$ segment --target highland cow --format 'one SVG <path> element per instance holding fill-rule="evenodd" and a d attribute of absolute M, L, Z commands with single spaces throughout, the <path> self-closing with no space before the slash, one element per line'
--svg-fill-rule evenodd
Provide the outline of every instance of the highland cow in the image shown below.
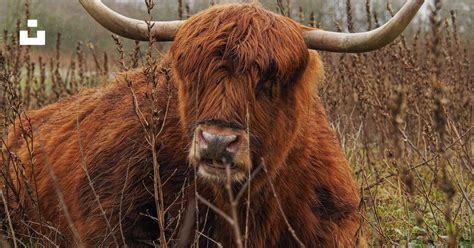
<path fill-rule="evenodd" d="M 410 0 L 394 18 L 378 29 L 365 33 L 343 34 L 305 27 L 288 18 L 263 9 L 259 4 L 235 4 L 214 6 L 184 21 L 155 22 L 150 26 L 144 22 L 122 16 L 109 9 L 98 0 L 79 0 L 85 9 L 106 28 L 125 37 L 140 40 L 174 41 L 169 53 L 151 70 L 140 69 L 123 73 L 111 84 L 99 88 L 89 89 L 38 110 L 27 112 L 10 131 L 6 151 L 11 167 L 8 184 L 4 182 L 15 229 L 49 239 L 65 246 L 123 246 L 138 247 L 156 244 L 184 247 L 196 243 L 204 247 L 213 246 L 236 247 L 349 247 L 358 245 L 363 227 L 358 190 L 349 165 L 330 126 L 316 88 L 324 79 L 323 64 L 316 50 L 339 52 L 364 52 L 380 48 L 395 39 L 404 29 L 422 4 L 423 0 Z M 34 135 L 33 144 L 27 143 L 21 134 L 26 128 Z M 146 132 L 152 118 L 159 130 L 151 136 Z M 154 97 L 150 97 L 150 87 L 155 87 Z"/>

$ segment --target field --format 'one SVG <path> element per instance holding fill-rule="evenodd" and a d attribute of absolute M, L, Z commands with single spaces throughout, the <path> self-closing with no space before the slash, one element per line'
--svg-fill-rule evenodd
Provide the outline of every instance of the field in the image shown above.
<path fill-rule="evenodd" d="M 374 52 L 362 54 L 337 54 L 322 52 L 326 75 L 325 81 L 318 89 L 334 129 L 349 160 L 360 187 L 362 198 L 361 206 L 365 211 L 366 234 L 369 247 L 474 247 L 474 168 L 473 115 L 474 91 L 472 62 L 474 58 L 474 47 L 467 36 L 459 31 L 460 22 L 455 11 L 444 11 L 442 2 L 435 0 L 426 23 L 419 23 L 389 46 Z M 83 88 L 98 87 L 113 79 L 117 72 L 149 65 L 149 54 L 156 59 L 167 47 L 156 43 L 151 48 L 144 43 L 130 43 L 124 48 L 124 40 L 110 38 L 116 44 L 114 49 L 105 50 L 89 42 L 78 42 L 74 52 L 61 52 L 61 35 L 57 34 L 56 47 L 42 53 L 18 45 L 17 29 L 4 31 L 0 51 L 0 146 L 3 158 L 2 175 L 8 169 L 6 143 L 7 127 L 27 110 L 36 109 L 78 92 Z M 371 29 L 381 25 L 376 17 L 382 15 L 367 8 L 366 23 L 354 23 L 350 0 L 347 0 L 344 22 L 334 21 L 337 29 L 354 31 L 354 25 Z M 4 235 L 13 238 L 16 230 L 11 229 L 8 214 L 3 214 Z M 30 240 L 30 247 L 50 246 L 52 241 L 40 239 Z M 24 130 L 23 136 L 26 142 L 35 142 L 30 130 Z M 287 13 L 284 1 L 277 1 L 282 13 Z M 394 11 L 389 4 L 384 12 L 392 16 Z M 28 235 L 16 233 L 16 238 Z M 302 14 L 295 20 L 306 19 Z"/>

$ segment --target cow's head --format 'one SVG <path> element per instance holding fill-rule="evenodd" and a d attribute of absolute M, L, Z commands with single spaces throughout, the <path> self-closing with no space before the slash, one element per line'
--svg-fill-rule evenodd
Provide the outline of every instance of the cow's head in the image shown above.
<path fill-rule="evenodd" d="M 308 64 L 308 50 L 298 25 L 290 19 L 276 15 L 255 4 L 237 4 L 213 7 L 191 18 L 178 30 L 171 52 L 174 76 L 179 85 L 179 96 L 181 120 L 187 133 L 192 137 L 189 155 L 190 163 L 197 166 L 199 174 L 210 178 L 221 179 L 229 172 L 235 180 L 243 179 L 263 158 L 269 164 L 280 164 L 277 158 L 283 157 L 295 135 L 301 114 L 303 107 L 311 102 L 310 96 L 312 81 L 300 79 Z"/>
<path fill-rule="evenodd" d="M 257 4 L 237 4 L 216 6 L 202 12 L 185 21 L 155 22 L 150 32 L 145 22 L 124 17 L 110 10 L 98 0 L 80 0 L 83 5 L 96 20 L 115 33 L 130 38 L 140 40 L 149 40 L 149 35 L 158 40 L 175 40 L 170 52 L 171 56 L 173 76 L 178 84 L 181 123 L 190 141 L 189 160 L 197 169 L 199 173 L 207 178 L 241 180 L 264 161 L 267 169 L 272 173 L 276 172 L 284 159 L 302 121 L 311 105 L 315 76 L 322 76 L 322 67 L 317 53 L 307 51 L 311 49 L 338 52 L 363 52 L 377 49 L 386 45 L 398 36 L 408 24 L 424 1 L 420 0 L 410 0 L 400 12 L 385 25 L 371 32 L 346 34 L 325 31 L 302 26 L 288 18 L 267 11 Z"/>

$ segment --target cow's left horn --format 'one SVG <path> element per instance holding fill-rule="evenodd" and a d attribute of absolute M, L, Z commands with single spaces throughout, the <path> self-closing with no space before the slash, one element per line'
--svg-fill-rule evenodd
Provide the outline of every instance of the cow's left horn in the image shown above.
<path fill-rule="evenodd" d="M 136 40 L 147 41 L 149 40 L 149 36 L 148 27 L 145 21 L 143 21 L 126 17 L 112 10 L 102 3 L 101 0 L 79 0 L 79 1 L 89 14 L 98 22 L 103 26 L 112 32 L 123 37 Z M 159 41 L 172 41 L 179 26 L 181 25 L 182 21 L 154 21 L 152 24 L 152 28 L 150 32 L 151 37 Z"/>
<path fill-rule="evenodd" d="M 407 2 L 397 14 L 384 25 L 372 31 L 357 33 L 340 33 L 321 30 L 313 30 L 305 31 L 304 36 L 308 48 L 317 50 L 335 52 L 343 52 L 354 53 L 367 52 L 379 49 L 393 41 L 393 40 L 399 36 L 414 17 L 424 2 L 424 0 L 407 0 Z"/>

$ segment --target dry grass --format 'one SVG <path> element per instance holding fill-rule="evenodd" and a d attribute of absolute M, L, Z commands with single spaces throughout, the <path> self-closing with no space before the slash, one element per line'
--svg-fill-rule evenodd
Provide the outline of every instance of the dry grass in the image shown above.
<path fill-rule="evenodd" d="M 474 173 L 473 160 L 474 144 L 472 139 L 473 117 L 472 48 L 458 33 L 458 21 L 454 12 L 449 16 L 440 16 L 441 1 L 434 1 L 429 23 L 424 23 L 426 31 L 421 25 L 414 34 L 406 35 L 384 49 L 366 54 L 337 54 L 323 53 L 326 70 L 326 82 L 320 87 L 320 94 L 324 101 L 331 120 L 358 180 L 366 214 L 368 240 L 370 246 L 399 246 L 420 247 L 428 245 L 472 247 L 474 236 Z M 139 44 L 129 53 L 123 50 L 120 40 L 116 39 L 118 54 L 118 63 L 110 63 L 107 54 L 97 52 L 93 45 L 78 43 L 76 51 L 67 64 L 61 59 L 60 34 L 57 39 L 57 48 L 55 52 L 34 60 L 30 48 L 17 46 L 17 31 L 3 33 L 4 40 L 0 47 L 0 137 L 6 137 L 8 126 L 26 110 L 33 109 L 55 102 L 62 97 L 74 94 L 84 87 L 93 87 L 113 76 L 110 67 L 124 70 L 142 65 L 152 70 L 155 62 L 151 49 L 142 60 Z M 19 242 L 11 244 L 17 246 L 27 237 L 16 238 L 7 214 L 2 216 L 5 235 Z M 371 11 L 367 0 L 367 28 L 377 27 L 377 15 Z M 348 23 L 338 23 L 339 27 L 347 24 L 348 30 L 353 30 L 351 3 L 347 0 L 346 5 Z M 13 165 L 6 162 L 14 160 L 14 155 L 3 152 L 2 175 Z M 277 1 L 280 12 L 287 15 L 291 1 Z M 23 130 L 22 137 L 30 144 L 35 140 L 30 130 Z M 157 207 L 157 221 L 163 226 L 163 216 Z M 154 138 L 159 129 L 150 128 L 147 133 Z M 48 241 L 40 238 L 33 243 L 48 245 Z M 160 190 L 156 189 L 157 206 L 160 206 Z M 309 15 L 310 25 L 317 25 L 313 15 Z M 159 179 L 159 167 L 155 164 L 155 179 Z M 183 4 L 180 0 L 180 16 L 184 16 Z M 298 19 L 304 21 L 303 8 Z M 161 240 L 161 246 L 166 247 L 166 240 Z M 0 139 L 2 148 L 6 145 L 4 140 Z M 387 11 L 394 12 L 388 4 Z M 150 139 L 150 145 L 154 146 L 154 140 Z M 29 192 L 34 199 L 35 193 Z"/>

